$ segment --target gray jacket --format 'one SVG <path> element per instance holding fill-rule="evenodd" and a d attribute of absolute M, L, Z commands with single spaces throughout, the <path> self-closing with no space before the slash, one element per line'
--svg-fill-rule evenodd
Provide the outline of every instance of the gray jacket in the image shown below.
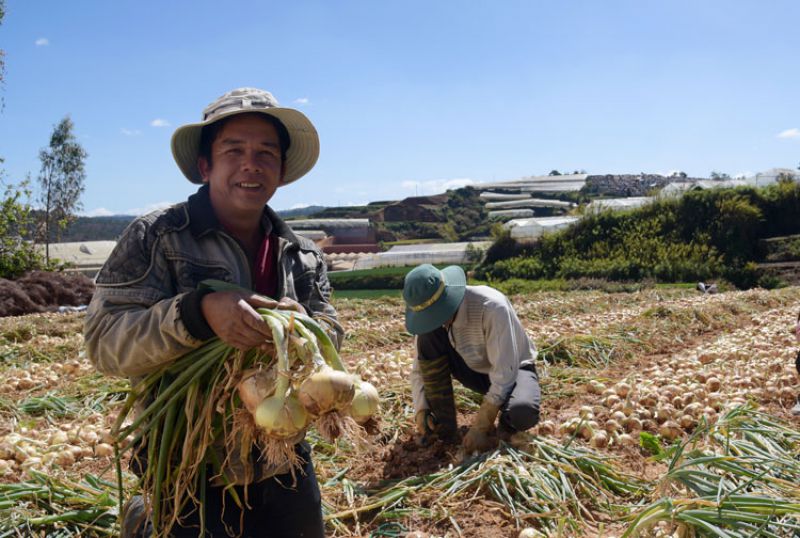
<path fill-rule="evenodd" d="M 215 336 L 202 315 L 200 304 L 205 291 L 197 290 L 198 283 L 206 279 L 217 279 L 253 289 L 253 277 L 247 256 L 236 240 L 222 229 L 213 212 L 207 187 L 203 186 L 185 202 L 136 219 L 125 231 L 96 279 L 96 290 L 87 311 L 84 334 L 88 357 L 102 373 L 131 378 L 132 384 Z M 264 232 L 278 235 L 278 298 L 286 296 L 296 300 L 327 329 L 338 349 L 344 331 L 336 320 L 336 312 L 329 302 L 331 291 L 323 257 L 312 241 L 297 236 L 269 207 L 265 207 L 262 222 Z"/>
<path fill-rule="evenodd" d="M 214 335 L 201 313 L 200 302 L 204 293 L 196 289 L 204 279 L 218 279 L 252 289 L 253 278 L 247 256 L 236 240 L 222 230 L 212 210 L 207 188 L 203 187 L 187 201 L 137 219 L 125 231 L 96 279 L 97 288 L 87 311 L 84 333 L 88 355 L 100 371 L 116 376 L 141 377 L 195 348 Z M 340 343 L 343 332 L 336 320 L 336 312 L 329 302 L 331 291 L 323 258 L 313 242 L 295 235 L 271 209 L 266 206 L 262 223 L 265 232 L 274 231 L 279 237 L 278 266 L 278 298 L 288 296 L 303 305 L 311 316 L 326 322 L 335 343 Z"/>

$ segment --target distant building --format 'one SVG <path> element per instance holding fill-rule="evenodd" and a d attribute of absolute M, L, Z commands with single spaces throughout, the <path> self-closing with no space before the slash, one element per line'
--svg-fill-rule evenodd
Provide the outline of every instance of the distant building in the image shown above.
<path fill-rule="evenodd" d="M 479 242 L 439 243 L 431 243 L 393 246 L 390 250 L 376 254 L 359 256 L 352 269 L 368 269 L 387 266 L 414 266 L 425 263 L 436 264 L 460 264 L 475 261 L 469 258 L 476 253 L 482 253 L 492 242 Z"/>
<path fill-rule="evenodd" d="M 796 170 L 784 168 L 772 168 L 763 172 L 758 173 L 743 179 L 747 184 L 757 187 L 767 186 L 777 182 L 780 178 L 794 179 L 794 181 L 800 181 L 800 170 Z"/>
<path fill-rule="evenodd" d="M 633 209 L 644 206 L 648 203 L 652 202 L 654 198 L 650 197 L 629 197 L 627 198 L 599 199 L 594 200 L 587 205 L 587 210 L 592 212 L 607 209 L 615 210 L 618 209 Z"/>
<path fill-rule="evenodd" d="M 376 237 L 376 232 L 368 219 L 305 219 L 301 220 L 287 220 L 286 223 L 299 235 L 303 235 L 313 240 L 324 253 L 376 252 L 380 250 Z"/>
<path fill-rule="evenodd" d="M 745 186 L 749 184 L 746 180 L 742 179 L 714 180 L 707 179 L 685 182 L 681 182 L 671 183 L 667 185 L 660 191 L 660 195 L 665 196 L 679 196 L 690 190 L 704 190 L 718 188 L 733 188 L 741 186 Z"/>
<path fill-rule="evenodd" d="M 534 211 L 531 209 L 511 209 L 507 210 L 503 210 L 489 211 L 488 214 L 489 219 L 494 220 L 504 220 L 524 218 L 530 218 L 534 216 Z"/>
<path fill-rule="evenodd" d="M 49 245 L 50 260 L 59 260 L 69 265 L 69 269 L 79 271 L 93 278 L 100 269 L 110 255 L 117 241 L 85 241 L 83 242 L 75 242 L 53 243 Z M 36 245 L 43 255 L 45 250 L 45 245 Z"/>
<path fill-rule="evenodd" d="M 566 216 L 560 217 L 546 217 L 523 219 L 514 219 L 503 225 L 510 230 L 511 237 L 519 241 L 530 241 L 539 238 L 544 234 L 554 232 L 568 227 L 579 220 L 580 217 Z"/>

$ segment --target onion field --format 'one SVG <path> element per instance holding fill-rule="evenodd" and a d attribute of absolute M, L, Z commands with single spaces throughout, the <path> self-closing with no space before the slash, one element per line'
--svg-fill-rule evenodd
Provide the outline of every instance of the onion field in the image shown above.
<path fill-rule="evenodd" d="M 329 536 L 489 537 L 574 536 L 635 537 L 745 536 L 800 537 L 800 419 L 789 413 L 800 391 L 793 360 L 798 347 L 792 331 L 800 308 L 800 287 L 704 295 L 688 289 L 651 289 L 633 293 L 551 292 L 512 296 L 512 303 L 539 351 L 538 369 L 543 391 L 542 421 L 529 435 L 482 454 L 465 454 L 456 447 L 439 444 L 421 447 L 414 442 L 409 376 L 414 340 L 404 331 L 402 301 L 398 298 L 333 300 L 348 333 L 340 354 L 350 371 L 379 388 L 382 408 L 358 441 L 329 441 L 312 428 L 306 438 L 312 443 Z M 117 536 L 120 499 L 136 491 L 136 481 L 122 460 L 119 483 L 112 428 L 129 393 L 128 381 L 99 375 L 82 353 L 82 313 L 32 315 L 0 319 L 0 536 Z M 481 398 L 455 383 L 460 428 L 466 432 Z"/>

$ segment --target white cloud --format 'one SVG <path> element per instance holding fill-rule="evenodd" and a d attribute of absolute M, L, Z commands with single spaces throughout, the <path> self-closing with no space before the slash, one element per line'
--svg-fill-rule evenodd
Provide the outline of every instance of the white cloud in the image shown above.
<path fill-rule="evenodd" d="M 35 45 L 38 46 L 47 46 L 49 45 L 49 41 L 47 38 L 41 37 L 43 38 L 39 38 L 35 41 Z"/>
<path fill-rule="evenodd" d="M 114 213 L 105 208 L 101 207 L 82 213 L 84 216 L 91 217 L 110 216 Z"/>
<path fill-rule="evenodd" d="M 170 126 L 170 123 L 166 120 L 160 118 L 156 118 L 149 123 L 153 127 L 166 127 Z"/>
<path fill-rule="evenodd" d="M 137 216 L 146 214 L 156 210 L 163 209 L 171 206 L 174 202 L 158 202 L 156 203 L 150 204 L 142 208 L 136 208 L 128 209 L 123 212 L 118 213 L 124 215 L 133 215 Z"/>
<path fill-rule="evenodd" d="M 295 99 L 293 102 L 296 104 L 301 105 L 305 105 L 309 103 L 309 99 L 305 97 L 303 97 L 301 98 Z"/>
<path fill-rule="evenodd" d="M 303 203 L 298 203 L 291 206 L 290 209 L 301 209 L 303 208 L 310 207 L 311 204 Z"/>
<path fill-rule="evenodd" d="M 800 138 L 800 129 L 796 128 L 792 128 L 783 131 L 777 135 L 777 138 Z"/>
<path fill-rule="evenodd" d="M 408 190 L 414 190 L 416 195 L 431 195 L 443 193 L 449 189 L 455 189 L 470 185 L 475 184 L 474 180 L 467 178 L 458 178 L 456 179 L 417 181 L 402 181 L 401 188 Z"/>
<path fill-rule="evenodd" d="M 141 130 L 133 129 L 121 128 L 121 132 L 123 135 L 130 136 L 137 136 L 141 134 Z"/>

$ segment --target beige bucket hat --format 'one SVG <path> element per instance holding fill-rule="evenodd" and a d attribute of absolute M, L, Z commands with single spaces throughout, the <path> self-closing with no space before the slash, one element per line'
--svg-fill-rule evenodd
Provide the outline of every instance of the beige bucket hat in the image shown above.
<path fill-rule="evenodd" d="M 202 122 L 182 126 L 177 129 L 171 138 L 171 147 L 174 159 L 184 175 L 189 181 L 199 184 L 203 182 L 197 163 L 199 153 L 202 127 L 227 117 L 244 113 L 261 113 L 272 116 L 277 119 L 286 127 L 289 137 L 289 146 L 286 152 L 285 172 L 281 185 L 290 183 L 300 178 L 312 169 L 319 157 L 319 141 L 317 131 L 309 119 L 298 110 L 280 107 L 277 101 L 271 93 L 255 88 L 239 88 L 226 93 L 204 108 Z"/>

